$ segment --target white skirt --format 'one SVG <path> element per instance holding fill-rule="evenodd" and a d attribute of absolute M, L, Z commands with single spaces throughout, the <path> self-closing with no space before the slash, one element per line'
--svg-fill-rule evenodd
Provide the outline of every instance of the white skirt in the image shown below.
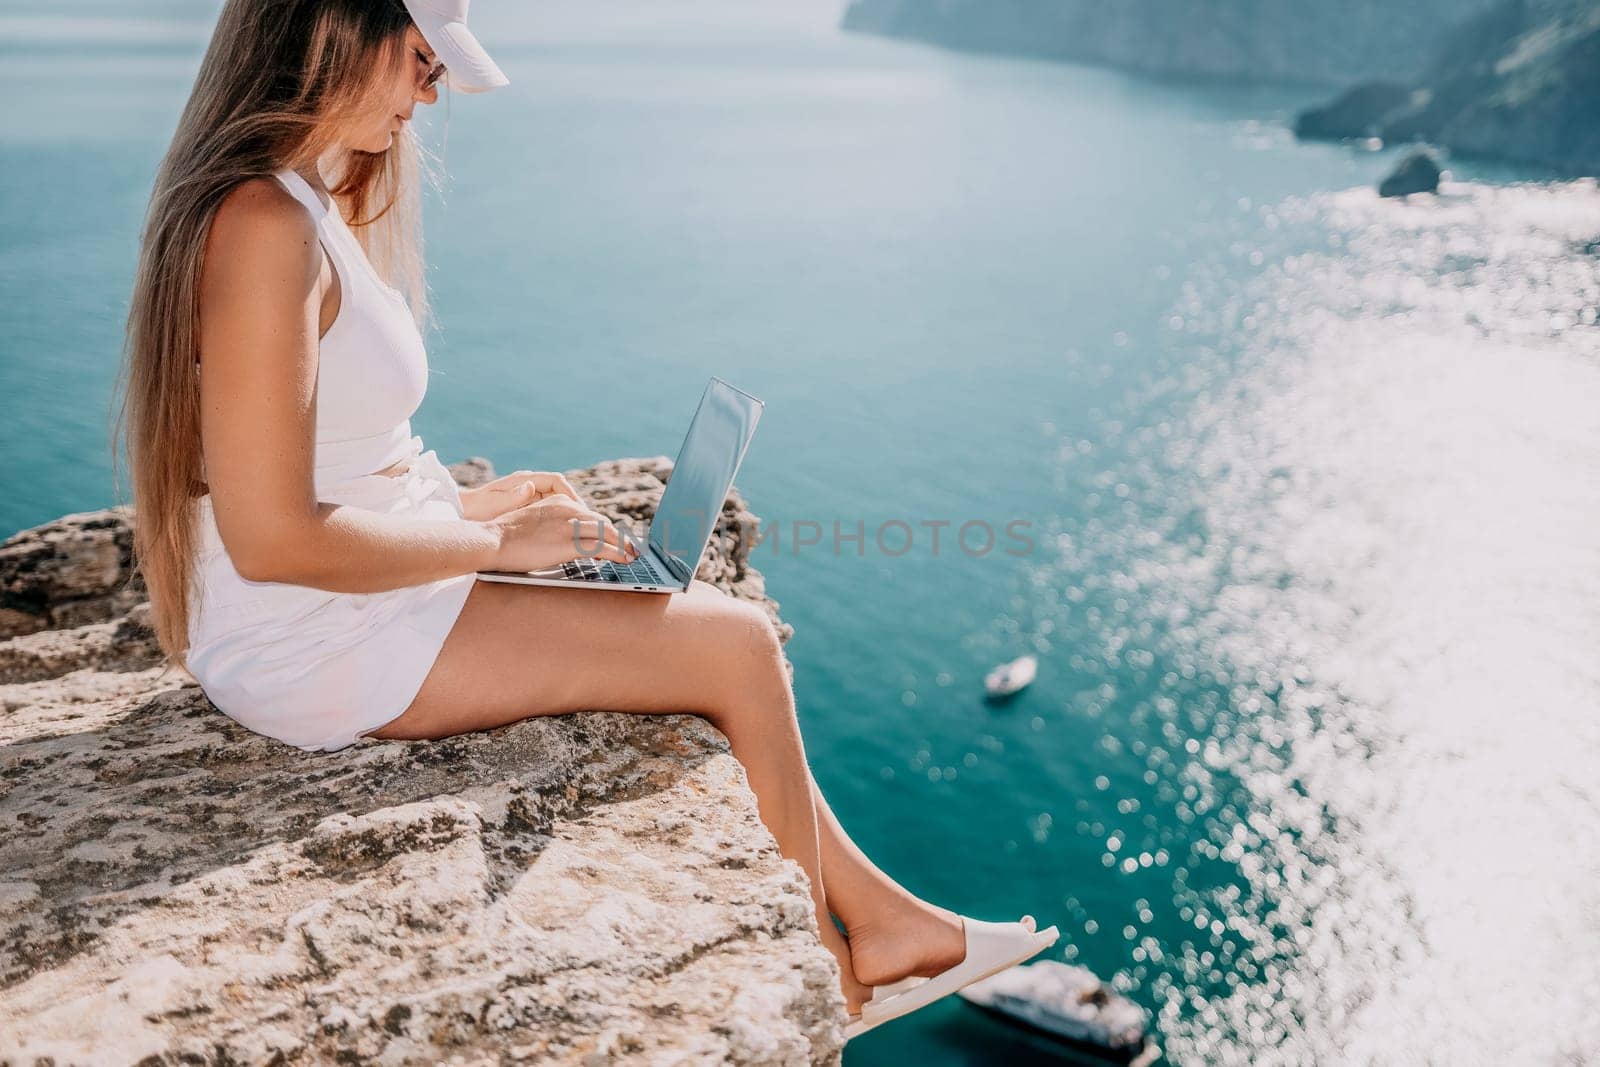
<path fill-rule="evenodd" d="M 309 751 L 342 749 L 399 717 L 415 698 L 475 583 L 473 574 L 369 594 L 341 593 L 288 583 L 248 581 L 237 573 L 220 540 L 208 496 L 201 497 L 201 545 L 190 618 L 188 668 L 217 708 L 247 728 Z M 398 476 L 366 475 L 318 490 L 318 500 L 417 518 L 461 519 L 462 505 L 457 485 L 432 450 L 421 452 L 421 437 L 413 437 L 411 468 Z"/>

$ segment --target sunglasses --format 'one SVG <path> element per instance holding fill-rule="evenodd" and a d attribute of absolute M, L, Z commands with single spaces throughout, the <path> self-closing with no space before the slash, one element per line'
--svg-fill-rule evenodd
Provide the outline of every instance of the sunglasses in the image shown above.
<path fill-rule="evenodd" d="M 446 73 L 446 65 L 442 62 L 430 63 L 428 56 L 419 49 L 413 48 L 413 53 L 423 64 L 427 68 L 426 73 L 420 87 L 423 92 L 435 85 Z"/>

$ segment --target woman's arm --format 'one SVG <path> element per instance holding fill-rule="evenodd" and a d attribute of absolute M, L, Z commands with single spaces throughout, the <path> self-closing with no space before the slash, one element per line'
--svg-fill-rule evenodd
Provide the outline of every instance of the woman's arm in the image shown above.
<path fill-rule="evenodd" d="M 501 527 L 484 521 L 413 519 L 316 501 L 314 479 L 316 381 L 322 300 L 329 287 L 339 285 L 321 250 L 315 226 L 301 205 L 272 179 L 256 179 L 235 188 L 219 208 L 205 248 L 200 288 L 201 428 L 207 476 L 219 533 L 233 563 L 248 580 L 287 582 L 348 593 L 376 592 L 494 568 L 500 555 Z"/>

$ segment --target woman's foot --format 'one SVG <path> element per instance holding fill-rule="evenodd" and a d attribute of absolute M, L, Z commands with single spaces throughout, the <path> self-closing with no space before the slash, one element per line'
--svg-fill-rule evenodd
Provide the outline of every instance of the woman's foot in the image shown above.
<path fill-rule="evenodd" d="M 852 971 L 856 980 L 868 986 L 881 986 L 912 976 L 932 977 L 962 962 L 966 954 L 965 936 L 960 917 L 952 911 L 913 898 L 880 910 L 871 920 L 848 928 L 847 933 Z"/>

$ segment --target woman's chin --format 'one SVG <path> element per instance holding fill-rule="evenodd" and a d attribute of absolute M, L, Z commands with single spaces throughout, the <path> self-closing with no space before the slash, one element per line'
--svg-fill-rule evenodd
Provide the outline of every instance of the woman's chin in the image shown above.
<path fill-rule="evenodd" d="M 393 145 L 394 135 L 393 131 L 389 131 L 366 141 L 352 143 L 348 146 L 355 150 L 370 154 L 380 154 L 387 151 Z"/>

